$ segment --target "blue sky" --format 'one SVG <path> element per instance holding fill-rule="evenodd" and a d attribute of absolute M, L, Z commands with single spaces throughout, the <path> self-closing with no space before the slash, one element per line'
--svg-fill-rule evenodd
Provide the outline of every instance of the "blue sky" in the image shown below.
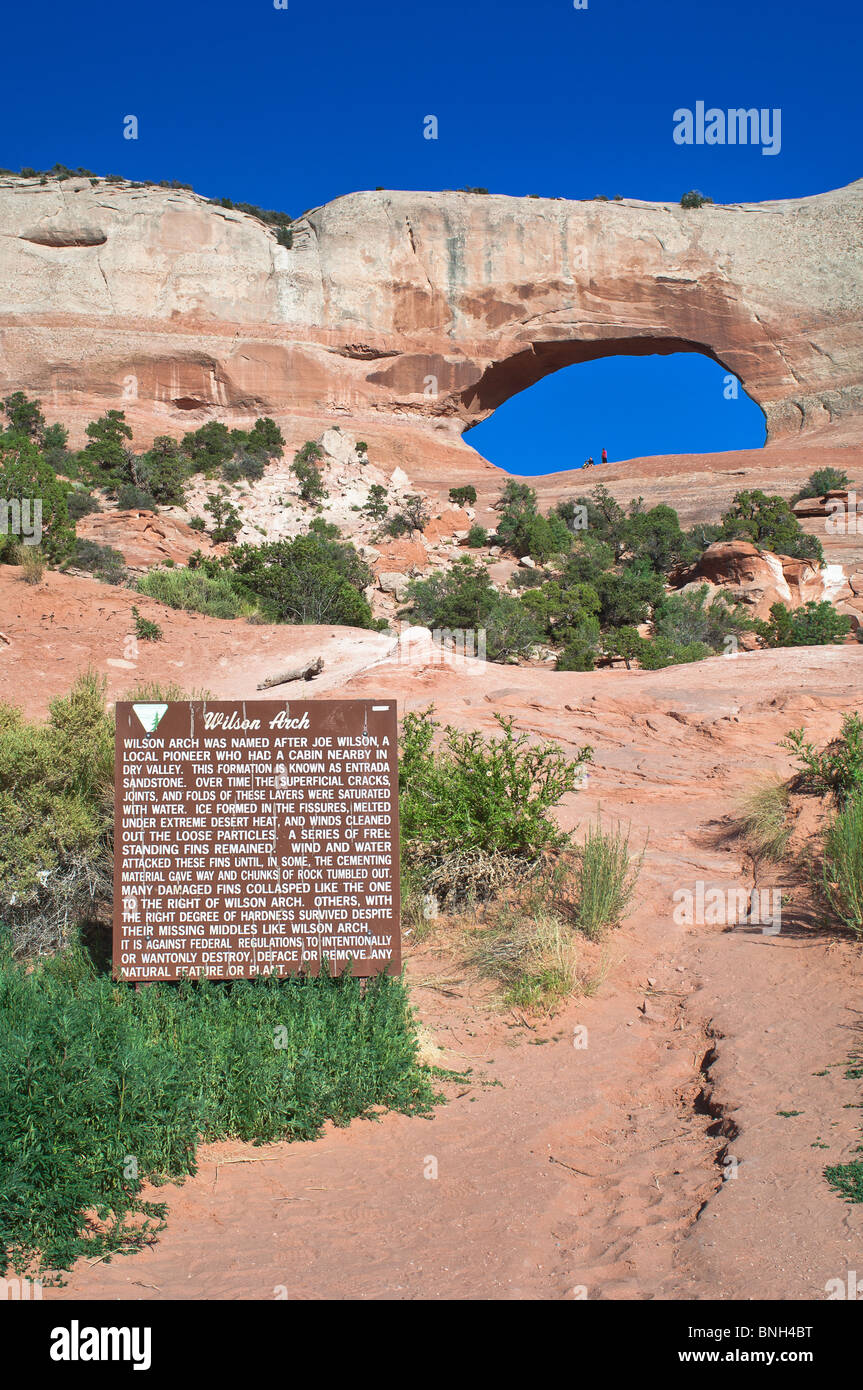
<path fill-rule="evenodd" d="M 0 166 L 44 168 L 58 162 L 141 179 L 177 178 L 208 196 L 225 196 L 297 214 L 341 194 L 369 187 L 429 189 L 481 186 L 497 192 L 588 198 L 600 193 L 669 201 L 694 186 L 721 202 L 801 196 L 840 186 L 863 174 L 860 65 L 862 22 L 859 0 L 727 0 L 722 6 L 700 6 L 692 0 L 589 0 L 581 11 L 569 0 L 443 0 L 426 4 L 400 0 L 290 0 L 283 11 L 267 0 L 152 0 L 146 7 L 91 0 L 84 6 L 48 3 L 11 6 L 4 15 L 4 80 L 0 88 Z M 582 458 L 606 445 L 613 457 L 701 448 L 728 448 L 763 440 L 760 411 L 723 400 L 720 368 L 687 356 L 663 359 L 618 359 L 572 368 L 522 394 L 467 437 L 504 466 L 493 447 L 514 448 L 527 460 L 538 431 L 552 432 Z M 782 151 L 767 156 L 756 146 L 680 146 L 673 141 L 673 112 L 700 101 L 720 107 L 781 108 Z M 123 118 L 138 116 L 139 140 L 123 140 Z M 439 140 L 423 139 L 423 118 L 438 116 Z M 558 418 L 573 401 L 570 421 Z"/>

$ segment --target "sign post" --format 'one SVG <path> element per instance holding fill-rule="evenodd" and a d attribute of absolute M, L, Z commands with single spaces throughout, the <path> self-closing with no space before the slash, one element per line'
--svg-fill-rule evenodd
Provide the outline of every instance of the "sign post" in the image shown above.
<path fill-rule="evenodd" d="M 289 701 L 119 702 L 116 707 L 114 928 L 114 974 L 135 982 L 205 977 L 223 979 L 319 972 L 325 958 L 331 974 L 341 973 L 349 961 L 355 976 L 400 971 L 397 722 L 395 700 Z"/>

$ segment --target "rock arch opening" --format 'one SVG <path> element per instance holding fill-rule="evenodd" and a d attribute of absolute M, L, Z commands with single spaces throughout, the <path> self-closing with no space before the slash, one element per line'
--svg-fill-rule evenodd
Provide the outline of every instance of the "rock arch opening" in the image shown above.
<path fill-rule="evenodd" d="M 509 472 L 536 475 L 580 467 L 589 456 L 598 464 L 605 447 L 610 461 L 662 455 L 708 454 L 763 447 L 768 436 L 764 411 L 747 393 L 742 382 L 709 349 L 668 340 L 622 340 L 609 353 L 609 344 L 553 344 L 553 352 L 522 353 L 490 368 L 464 404 L 480 419 L 466 428 L 465 439 L 479 454 Z"/>

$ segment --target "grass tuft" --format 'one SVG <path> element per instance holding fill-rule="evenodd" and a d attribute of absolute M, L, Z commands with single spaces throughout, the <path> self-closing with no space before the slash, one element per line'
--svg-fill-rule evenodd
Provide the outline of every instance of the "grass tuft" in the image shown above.
<path fill-rule="evenodd" d="M 624 831 L 619 822 L 610 829 L 604 829 L 599 814 L 594 824 L 589 825 L 586 837 L 577 849 L 579 863 L 577 892 L 573 910 L 578 929 L 593 940 L 601 939 L 608 929 L 621 921 L 632 902 L 643 859 L 644 850 L 635 858 L 630 851 L 630 830 Z"/>
<path fill-rule="evenodd" d="M 787 851 L 792 831 L 788 816 L 790 790 L 786 782 L 768 776 L 742 796 L 740 802 L 740 827 L 749 849 L 755 858 L 776 861 L 783 859 Z"/>

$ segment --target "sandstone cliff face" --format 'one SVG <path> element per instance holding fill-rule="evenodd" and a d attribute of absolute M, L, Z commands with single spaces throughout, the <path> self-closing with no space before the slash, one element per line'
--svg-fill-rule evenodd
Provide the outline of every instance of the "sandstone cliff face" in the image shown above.
<path fill-rule="evenodd" d="M 217 207 L 190 193 L 74 179 L 59 183 L 6 177 L 0 184 L 0 391 L 24 387 L 74 422 L 111 403 L 152 432 L 187 428 L 207 418 L 266 413 L 322 423 L 345 416 L 410 433 L 410 425 L 457 446 L 460 433 L 515 393 L 558 367 L 608 354 L 699 350 L 736 372 L 766 413 L 771 441 L 829 429 L 832 443 L 856 442 L 863 413 L 863 181 L 810 199 L 690 210 L 638 202 L 600 203 L 447 193 L 369 192 L 342 197 L 300 219 L 288 250 L 254 217 Z"/>

